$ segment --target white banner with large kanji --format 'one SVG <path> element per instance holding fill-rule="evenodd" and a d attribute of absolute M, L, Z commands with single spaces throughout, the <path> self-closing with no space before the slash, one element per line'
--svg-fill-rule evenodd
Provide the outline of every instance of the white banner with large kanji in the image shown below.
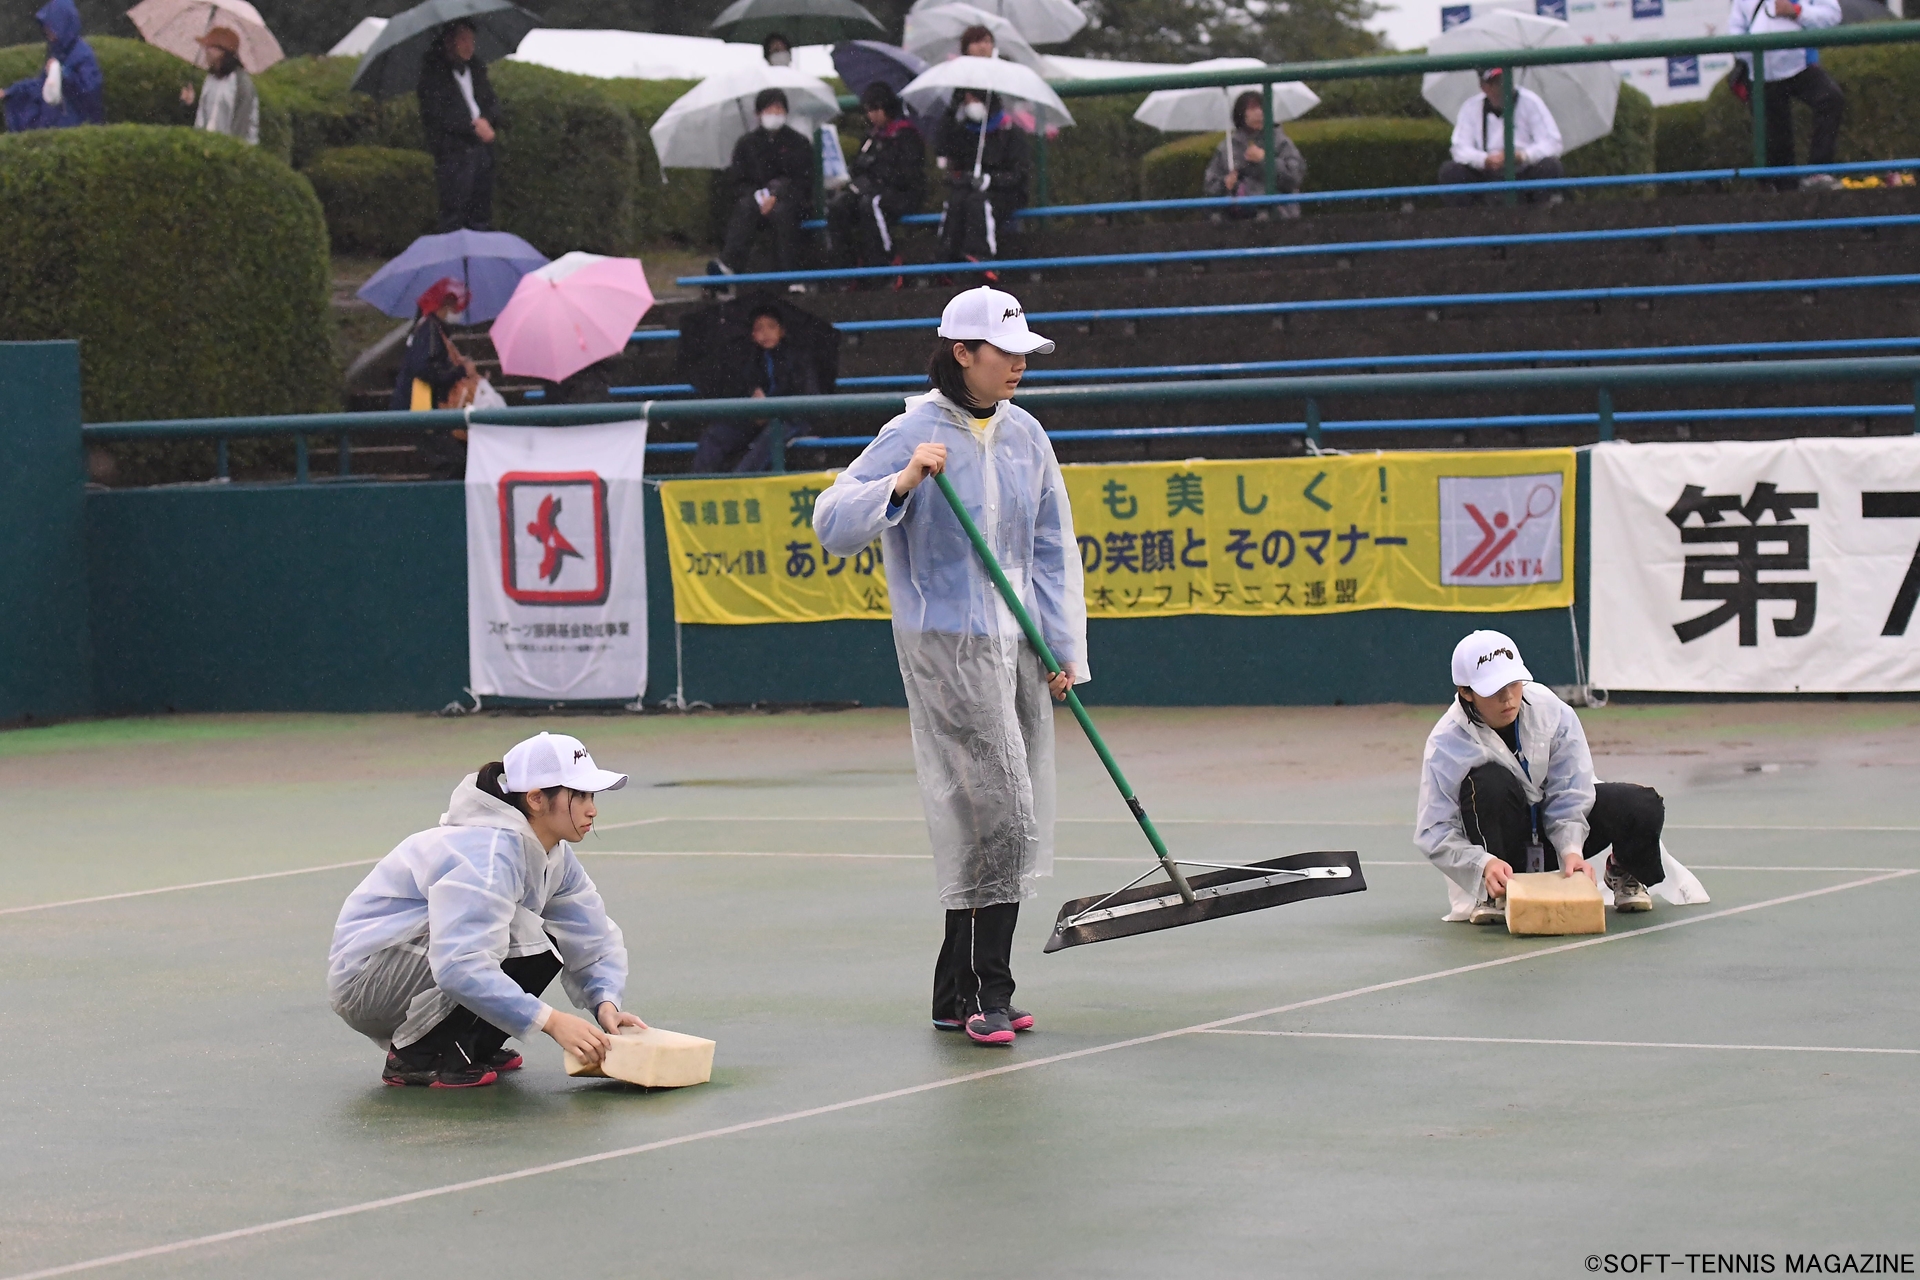
<path fill-rule="evenodd" d="M 647 673 L 643 476 L 647 423 L 640 421 L 584 427 L 530 428 L 478 425 L 471 428 L 466 475 L 470 674 L 473 695 L 551 701 L 638 699 L 644 692 Z"/>
<path fill-rule="evenodd" d="M 1920 437 L 1882 437 L 1684 444 L 1605 444 L 1593 450 L 1591 542 L 1591 681 L 1608 689 L 1756 693 L 1920 691 L 1920 626 L 1913 615 L 1920 592 Z"/>

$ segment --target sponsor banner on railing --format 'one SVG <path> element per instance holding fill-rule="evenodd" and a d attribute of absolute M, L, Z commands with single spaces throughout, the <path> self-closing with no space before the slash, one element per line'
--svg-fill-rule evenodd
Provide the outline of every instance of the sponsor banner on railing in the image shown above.
<path fill-rule="evenodd" d="M 1593 683 L 1617 689 L 1753 693 L 1910 691 L 1920 689 L 1920 630 L 1913 626 L 1920 567 L 1920 439 L 1902 437 L 1687 444 L 1608 444 L 1595 449 L 1593 464 L 1591 635 Z"/>
<path fill-rule="evenodd" d="M 562 700 L 636 699 L 644 692 L 647 670 L 643 479 L 646 422 L 557 429 L 475 425 L 471 430 L 466 475 L 471 690 L 478 696 Z"/>
<path fill-rule="evenodd" d="M 890 610 L 877 542 L 851 558 L 827 555 L 812 532 L 814 499 L 834 480 L 831 472 L 743 476 L 739 478 L 662 482 L 661 495 L 673 579 L 676 619 L 682 623 L 741 624 L 890 617 Z"/>
<path fill-rule="evenodd" d="M 1315 614 L 1392 607 L 1439 610 L 1505 611 L 1566 606 L 1572 597 L 1574 454 L 1568 450 L 1309 457 L 1303 459 L 1070 466 L 1065 469 L 1092 617 Z M 690 623 L 796 622 L 889 616 L 884 571 L 877 544 L 853 557 L 827 556 L 811 532 L 812 505 L 833 474 L 816 473 L 666 482 L 661 488 L 679 621 Z"/>

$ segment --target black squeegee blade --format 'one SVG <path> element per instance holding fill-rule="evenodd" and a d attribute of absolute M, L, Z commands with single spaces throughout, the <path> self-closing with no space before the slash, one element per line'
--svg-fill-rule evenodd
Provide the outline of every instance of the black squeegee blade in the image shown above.
<path fill-rule="evenodd" d="M 1249 868 L 1284 870 L 1337 866 L 1349 867 L 1351 875 L 1340 878 L 1292 880 L 1199 900 L 1191 904 L 1180 901 L 1170 882 L 1159 877 L 1127 890 L 1102 903 L 1103 895 L 1094 895 L 1064 903 L 1044 951 L 1049 953 L 1073 946 L 1151 932 L 1310 899 L 1364 891 L 1366 886 L 1356 851 L 1314 851 L 1245 864 Z M 1063 927 L 1064 923 L 1100 903 L 1107 909 L 1171 896 L 1171 903 L 1135 913 Z M 1261 871 L 1235 869 L 1189 877 L 1189 885 L 1195 892 L 1260 878 Z"/>

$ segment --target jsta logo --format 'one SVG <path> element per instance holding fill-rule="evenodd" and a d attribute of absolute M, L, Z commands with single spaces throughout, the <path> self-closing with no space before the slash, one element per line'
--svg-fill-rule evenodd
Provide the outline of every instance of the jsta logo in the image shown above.
<path fill-rule="evenodd" d="M 1441 537 L 1441 583 L 1454 586 L 1485 586 L 1559 582 L 1562 578 L 1561 508 L 1563 477 L 1559 472 L 1533 475 L 1488 477 L 1442 477 L 1439 481 Z"/>

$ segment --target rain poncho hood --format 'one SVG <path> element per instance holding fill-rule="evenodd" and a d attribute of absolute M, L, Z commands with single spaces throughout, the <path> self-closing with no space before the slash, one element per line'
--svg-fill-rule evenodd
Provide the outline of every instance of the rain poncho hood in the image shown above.
<path fill-rule="evenodd" d="M 5 90 L 5 118 L 9 132 L 105 123 L 101 71 L 93 50 L 82 37 L 82 20 L 73 0 L 50 0 L 34 15 L 52 33 L 48 43 L 49 56 L 59 64 L 56 83 L 50 84 L 47 72 L 16 83 Z"/>
<path fill-rule="evenodd" d="M 567 841 L 545 851 L 522 815 L 503 800 L 480 791 L 470 773 L 455 790 L 438 827 L 412 835 L 380 861 L 346 900 L 338 919 L 329 956 L 329 989 L 337 995 L 377 952 L 396 945 L 423 943 L 435 984 L 460 1004 L 511 1035 L 524 1038 L 546 1024 L 547 1005 L 522 989 L 499 968 L 503 958 L 552 950 L 556 942 L 564 964 L 563 985 L 576 1005 L 590 1011 L 605 1001 L 621 1002 L 627 978 L 627 955 L 621 931 L 607 916 L 602 899 Z"/>
<path fill-rule="evenodd" d="M 1542 684 L 1528 683 L 1517 722 L 1519 747 L 1517 756 L 1494 729 L 1470 714 L 1457 696 L 1429 734 L 1424 750 L 1414 844 L 1447 877 L 1450 906 L 1448 920 L 1465 920 L 1482 893 L 1483 868 L 1494 855 L 1467 839 L 1459 799 L 1462 784 L 1471 770 L 1489 762 L 1507 768 L 1520 783 L 1530 804 L 1539 805 L 1543 839 L 1559 854 L 1581 854 L 1589 833 L 1588 814 L 1596 797 L 1594 768 L 1584 730 L 1574 710 Z M 1650 890 L 1670 903 L 1692 903 L 1709 901 L 1701 883 L 1669 854 L 1662 841 L 1663 882 Z M 1602 859 L 1595 869 L 1603 899 L 1611 906 Z"/>
<path fill-rule="evenodd" d="M 931 479 L 892 506 L 894 479 L 920 443 L 941 443 L 948 449 L 946 475 L 1055 655 L 1079 683 L 1090 678 L 1081 564 L 1064 482 L 1049 440 L 1029 413 L 1003 401 L 985 421 L 973 419 L 942 394 L 916 396 L 816 502 L 813 525 L 825 550 L 850 556 L 880 538 L 887 575 L 896 647 L 909 705 L 918 779 L 929 824 L 940 895 L 948 909 L 988 906 L 1032 897 L 1036 878 L 1051 874 L 1053 831 L 1053 722 L 1043 669 L 938 487 Z"/>

